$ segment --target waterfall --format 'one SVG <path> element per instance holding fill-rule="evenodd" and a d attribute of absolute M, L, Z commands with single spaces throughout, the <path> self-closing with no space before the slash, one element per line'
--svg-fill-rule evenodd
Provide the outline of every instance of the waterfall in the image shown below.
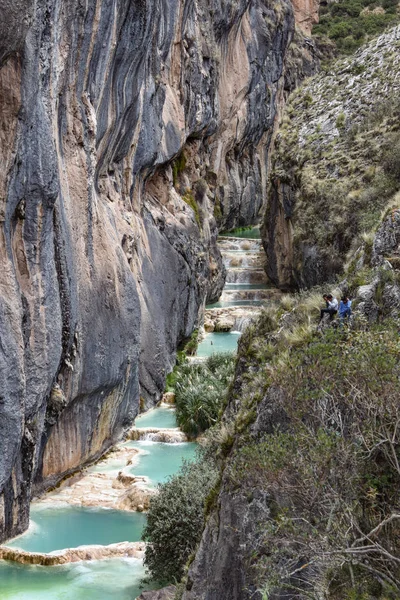
<path fill-rule="evenodd" d="M 178 428 L 137 428 L 133 427 L 129 432 L 129 439 L 136 441 L 160 442 L 167 443 L 180 443 L 188 441 L 187 436 Z"/>
<path fill-rule="evenodd" d="M 249 326 L 252 321 L 252 318 L 248 316 L 244 317 L 240 317 L 235 320 L 234 325 L 234 330 L 239 332 L 241 333 Z"/>

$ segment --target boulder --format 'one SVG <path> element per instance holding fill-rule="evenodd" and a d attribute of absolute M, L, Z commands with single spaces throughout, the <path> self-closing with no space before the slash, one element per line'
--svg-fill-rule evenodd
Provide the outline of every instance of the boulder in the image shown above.
<path fill-rule="evenodd" d="M 227 332 L 232 330 L 235 322 L 234 319 L 227 317 L 221 317 L 216 320 L 214 326 L 214 330 L 217 332 Z"/>
<path fill-rule="evenodd" d="M 381 266 L 385 257 L 390 257 L 399 253 L 400 247 L 400 209 L 394 208 L 389 213 L 389 214 L 378 229 L 376 233 L 373 245 L 372 258 L 372 264 L 375 266 Z"/>
<path fill-rule="evenodd" d="M 172 585 L 165 588 L 159 590 L 147 591 L 143 592 L 136 600 L 173 600 L 175 596 L 176 587 Z"/>

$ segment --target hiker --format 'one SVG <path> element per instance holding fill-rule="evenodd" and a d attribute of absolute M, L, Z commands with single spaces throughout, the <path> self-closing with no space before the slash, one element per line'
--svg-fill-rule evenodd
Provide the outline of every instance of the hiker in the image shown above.
<path fill-rule="evenodd" d="M 332 321 L 335 314 L 336 315 L 338 311 L 338 300 L 331 295 L 333 294 L 328 294 L 323 296 L 324 299 L 326 303 L 326 308 L 321 309 L 320 314 L 320 322 L 321 322 L 324 316 L 324 314 L 329 314 L 330 316 L 329 320 Z"/>
<path fill-rule="evenodd" d="M 349 321 L 352 313 L 351 308 L 351 304 L 352 304 L 351 300 L 346 296 L 348 295 L 343 295 L 340 302 L 339 309 L 340 326 L 343 326 L 344 321 L 346 318 L 348 322 Z"/>

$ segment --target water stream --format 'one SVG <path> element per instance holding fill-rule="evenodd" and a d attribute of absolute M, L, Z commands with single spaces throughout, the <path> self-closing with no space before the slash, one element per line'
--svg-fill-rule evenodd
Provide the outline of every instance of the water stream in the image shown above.
<path fill-rule="evenodd" d="M 256 226 L 251 228 L 246 228 L 235 230 L 221 234 L 222 237 L 230 237 L 248 239 L 260 239 L 260 226 Z"/>
<path fill-rule="evenodd" d="M 123 559 L 112 559 L 97 561 L 86 561 L 60 566 L 46 567 L 35 565 L 21 565 L 0 560 L 0 600 L 134 600 L 142 591 L 139 583 L 144 575 L 144 568 L 141 560 L 132 558 Z"/>
<path fill-rule="evenodd" d="M 152 409 L 143 414 L 138 416 L 135 421 L 135 428 L 145 428 L 156 427 L 157 429 L 172 428 L 177 427 L 175 412 L 174 407 L 165 406 L 161 406 L 155 409 Z"/>
<path fill-rule="evenodd" d="M 227 271 L 227 276 L 225 286 L 219 300 L 205 307 L 205 320 L 212 324 L 216 331 L 209 330 L 200 343 L 197 350 L 197 357 L 204 358 L 216 352 L 236 351 L 238 340 L 242 332 L 257 314 L 257 308 L 261 308 L 265 303 L 273 298 L 275 292 L 268 283 L 263 266 L 265 259 L 265 255 L 262 249 L 259 226 L 248 229 L 229 232 L 220 236 L 218 242 Z M 218 331 L 217 327 L 221 329 L 220 318 L 231 325 L 221 327 L 229 331 Z"/>
<path fill-rule="evenodd" d="M 183 460 L 194 460 L 196 449 L 196 443 L 191 442 L 168 444 L 158 442 L 146 441 L 136 441 L 129 444 L 129 445 L 141 451 L 137 464 L 130 467 L 126 468 L 124 472 L 140 476 L 145 476 L 148 478 L 150 487 L 154 487 L 159 483 L 166 481 L 168 477 L 177 472 L 182 464 Z"/>
<path fill-rule="evenodd" d="M 0 560 L 0 600 L 134 600 L 142 591 L 140 583 L 145 574 L 142 559 L 125 557 L 86 561 L 58 566 L 25 565 Z M 68 548 L 96 544 L 103 546 L 114 543 L 126 541 L 130 542 L 139 541 L 146 519 L 145 513 L 78 506 L 42 504 L 32 503 L 30 527 L 27 532 L 7 543 L 7 546 L 31 552 L 52 553 Z M 144 486 L 154 489 L 157 485 L 178 471 L 184 459 L 189 460 L 194 459 L 196 443 L 157 443 L 145 441 L 129 441 L 119 446 L 123 448 L 140 450 L 132 464 L 127 466 L 125 454 L 115 457 L 111 455 L 87 470 L 86 472 L 117 476 L 120 471 L 128 475 L 145 476 Z M 175 408 L 162 406 L 138 417 L 135 424 L 138 428 L 151 427 L 162 429 L 176 428 Z"/>
<path fill-rule="evenodd" d="M 0 600 L 133 600 L 141 593 L 140 582 L 144 575 L 143 559 L 126 557 L 76 562 L 60 566 L 24 565 L 0 560 Z M 8 543 L 8 546 L 34 552 L 51 553 L 84 545 L 98 544 L 102 546 L 118 542 L 134 542 L 140 539 L 146 519 L 145 513 L 98 507 L 92 508 L 71 502 L 67 487 L 66 493 L 61 489 L 48 494 L 44 503 L 33 503 L 31 507 L 31 522 L 28 531 Z M 146 439 L 121 443 L 114 452 L 85 471 L 88 477 L 100 478 L 100 494 L 109 494 L 103 481 L 108 481 L 109 486 L 120 474 L 125 477 L 135 476 L 144 479 L 137 484 L 152 491 L 156 486 L 178 471 L 183 460 L 193 460 L 197 444 L 188 442 L 178 443 L 153 442 Z M 228 271 L 227 283 L 220 301 L 208 307 L 210 314 L 220 310 L 240 308 L 235 322 L 242 329 L 251 319 L 250 309 L 261 305 L 268 286 L 261 264 L 261 247 L 258 227 L 221 238 L 219 242 Z M 226 332 L 212 332 L 207 334 L 198 346 L 197 356 L 202 359 L 215 352 L 236 351 L 240 332 L 233 330 Z M 177 426 L 174 407 L 162 406 L 136 418 L 135 427 L 141 429 L 171 430 Z M 79 480 L 71 484 L 69 491 L 75 486 L 79 490 Z"/>

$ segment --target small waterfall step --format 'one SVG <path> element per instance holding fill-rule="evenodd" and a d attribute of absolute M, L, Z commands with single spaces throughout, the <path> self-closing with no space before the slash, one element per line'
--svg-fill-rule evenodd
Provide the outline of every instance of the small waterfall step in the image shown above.
<path fill-rule="evenodd" d="M 222 252 L 224 266 L 228 269 L 233 268 L 255 268 L 262 269 L 265 261 L 265 256 L 261 255 L 261 253 L 239 252 L 234 253 Z"/>
<path fill-rule="evenodd" d="M 257 253 L 262 251 L 262 243 L 258 240 L 246 240 L 235 238 L 222 238 L 218 237 L 218 245 L 222 253 L 223 252 L 246 252 Z"/>
<path fill-rule="evenodd" d="M 271 285 L 265 284 L 252 284 L 242 283 L 238 282 L 240 283 L 229 283 L 225 284 L 224 291 L 225 292 L 238 290 L 236 291 L 253 290 L 262 290 L 273 289 Z"/>
<path fill-rule="evenodd" d="M 234 290 L 224 289 L 219 301 L 224 302 L 240 301 L 263 300 L 275 299 L 277 295 L 276 289 L 272 289 L 264 288 L 265 289 L 254 287 L 256 288 L 242 290 L 238 289 Z"/>
<path fill-rule="evenodd" d="M 128 438 L 135 441 L 139 440 L 144 441 L 149 441 L 166 443 L 171 444 L 187 442 L 189 441 L 186 435 L 181 431 L 179 427 L 171 428 L 142 427 L 140 428 L 132 427 L 128 433 Z"/>
<path fill-rule="evenodd" d="M 264 270 L 258 269 L 247 269 L 240 268 L 236 269 L 229 269 L 227 273 L 226 283 L 236 283 L 259 284 L 267 284 L 268 282 L 266 274 Z"/>
<path fill-rule="evenodd" d="M 218 307 L 206 309 L 205 314 L 205 327 L 206 331 L 222 330 L 226 327 L 228 331 L 238 332 L 242 333 L 244 330 L 251 322 L 255 318 L 259 315 L 260 310 L 259 306 L 247 305 L 248 306 L 228 307 Z"/>

